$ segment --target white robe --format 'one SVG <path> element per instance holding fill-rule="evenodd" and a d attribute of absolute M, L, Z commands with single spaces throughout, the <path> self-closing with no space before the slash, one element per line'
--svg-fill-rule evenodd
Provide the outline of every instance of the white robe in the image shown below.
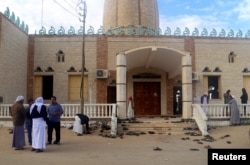
<path fill-rule="evenodd" d="M 73 127 L 73 131 L 79 134 L 83 134 L 83 125 L 81 124 L 81 120 L 76 114 L 74 123 Z"/>
<path fill-rule="evenodd" d="M 209 97 L 205 95 L 201 96 L 204 98 L 202 100 L 204 101 L 200 104 L 203 104 L 201 106 L 205 114 L 206 113 L 207 115 L 208 109 L 208 101 Z"/>
<path fill-rule="evenodd" d="M 43 118 L 33 118 L 32 121 L 33 122 L 32 129 L 32 148 L 37 149 L 42 149 L 42 150 L 46 148 L 46 123 Z"/>
<path fill-rule="evenodd" d="M 127 114 L 127 118 L 130 119 L 134 118 L 134 111 L 132 107 L 132 102 L 130 99 L 129 101 Z"/>

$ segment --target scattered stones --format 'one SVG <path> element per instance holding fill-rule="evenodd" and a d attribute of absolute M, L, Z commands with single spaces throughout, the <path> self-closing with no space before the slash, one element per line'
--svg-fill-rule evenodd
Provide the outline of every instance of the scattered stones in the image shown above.
<path fill-rule="evenodd" d="M 70 130 L 74 129 L 73 128 L 73 125 L 72 125 L 67 128 Z"/>
<path fill-rule="evenodd" d="M 196 148 L 192 148 L 189 150 L 194 151 L 198 151 L 200 150 Z"/>
<path fill-rule="evenodd" d="M 99 134 L 100 136 L 108 138 L 116 138 L 117 136 L 116 135 L 106 134 Z"/>
<path fill-rule="evenodd" d="M 127 127 L 123 127 L 123 130 L 128 130 L 128 128 Z"/>
<path fill-rule="evenodd" d="M 203 136 L 199 133 L 193 132 L 187 132 L 184 134 L 188 135 L 193 136 Z"/>
<path fill-rule="evenodd" d="M 156 147 L 152 150 L 159 151 L 163 150 L 162 149 L 158 147 Z"/>
<path fill-rule="evenodd" d="M 207 145 L 205 146 L 203 147 L 209 149 L 213 148 L 209 145 Z"/>
<path fill-rule="evenodd" d="M 140 134 L 140 133 L 132 131 L 130 131 L 125 134 L 127 135 L 132 135 L 139 136 Z"/>
<path fill-rule="evenodd" d="M 187 127 L 183 128 L 183 130 L 192 130 L 192 128 L 190 127 Z"/>
<path fill-rule="evenodd" d="M 171 123 L 183 123 L 183 121 L 171 121 Z"/>
<path fill-rule="evenodd" d="M 9 128 L 9 134 L 13 134 L 13 129 Z"/>
<path fill-rule="evenodd" d="M 199 139 L 195 139 L 192 141 L 201 141 Z"/>
<path fill-rule="evenodd" d="M 184 137 L 186 138 L 180 138 L 183 140 L 189 140 L 191 138 L 188 137 Z"/>
<path fill-rule="evenodd" d="M 231 136 L 227 134 L 228 135 L 225 135 L 221 137 L 219 138 L 222 139 L 229 137 Z"/>
<path fill-rule="evenodd" d="M 215 141 L 215 139 L 211 136 L 210 135 L 206 135 L 202 140 L 204 141 L 211 142 Z"/>
<path fill-rule="evenodd" d="M 153 131 L 148 131 L 149 134 L 155 134 L 155 132 Z"/>

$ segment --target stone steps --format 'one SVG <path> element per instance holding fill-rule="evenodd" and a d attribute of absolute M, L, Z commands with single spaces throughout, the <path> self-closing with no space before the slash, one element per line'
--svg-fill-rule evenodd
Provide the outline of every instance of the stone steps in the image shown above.
<path fill-rule="evenodd" d="M 180 119 L 182 118 L 166 118 L 159 117 L 155 118 L 138 118 L 134 120 L 127 120 L 123 121 L 119 124 L 118 125 L 118 132 L 122 130 L 124 134 L 133 132 L 136 133 L 142 133 L 161 134 L 174 135 L 178 134 L 182 134 L 189 131 L 197 131 L 197 127 L 195 125 L 193 121 L 191 121 L 185 122 Z"/>

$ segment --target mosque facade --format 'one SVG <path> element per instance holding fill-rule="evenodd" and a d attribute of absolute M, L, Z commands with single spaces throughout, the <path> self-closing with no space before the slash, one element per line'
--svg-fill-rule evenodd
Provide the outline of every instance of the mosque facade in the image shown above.
<path fill-rule="evenodd" d="M 104 6 L 103 29 L 99 29 L 96 34 L 90 28 L 84 36 L 85 58 L 84 79 L 84 103 L 117 103 L 118 118 L 126 118 L 128 99 L 132 97 L 135 116 L 168 116 L 181 115 L 185 120 L 192 117 L 192 104 L 199 102 L 201 94 L 208 93 L 211 99 L 210 103 L 224 104 L 223 95 L 228 89 L 239 99 L 243 87 L 250 91 L 250 72 L 248 71 L 250 58 L 250 40 L 248 34 L 232 34 L 232 30 L 227 34 L 223 31 L 218 34 L 214 30 L 210 34 L 205 30 L 199 32 L 196 28 L 191 35 L 187 28 L 182 34 L 178 28 L 173 32 L 169 29 L 162 33 L 159 28 L 159 16 L 157 0 L 134 0 L 129 2 L 121 0 L 105 0 Z M 66 33 L 56 32 L 52 29 L 47 32 L 43 29 L 37 34 L 28 34 L 25 27 L 20 24 L 7 13 L 0 13 L 0 74 L 1 80 L 0 93 L 0 103 L 12 103 L 18 94 L 24 95 L 26 99 L 41 96 L 48 102 L 51 96 L 56 95 L 60 103 L 79 103 L 82 71 L 82 56 L 83 38 L 79 31 L 77 33 L 70 29 Z"/>

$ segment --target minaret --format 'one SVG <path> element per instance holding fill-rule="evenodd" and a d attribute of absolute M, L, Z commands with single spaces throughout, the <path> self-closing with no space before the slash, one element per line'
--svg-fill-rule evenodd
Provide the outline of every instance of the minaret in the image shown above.
<path fill-rule="evenodd" d="M 159 18 L 158 5 L 157 0 L 105 0 L 104 6 L 103 21 L 104 30 L 106 31 L 112 27 L 112 28 L 123 27 L 127 27 L 131 25 L 134 26 L 147 27 L 151 28 L 155 30 L 159 27 Z"/>

